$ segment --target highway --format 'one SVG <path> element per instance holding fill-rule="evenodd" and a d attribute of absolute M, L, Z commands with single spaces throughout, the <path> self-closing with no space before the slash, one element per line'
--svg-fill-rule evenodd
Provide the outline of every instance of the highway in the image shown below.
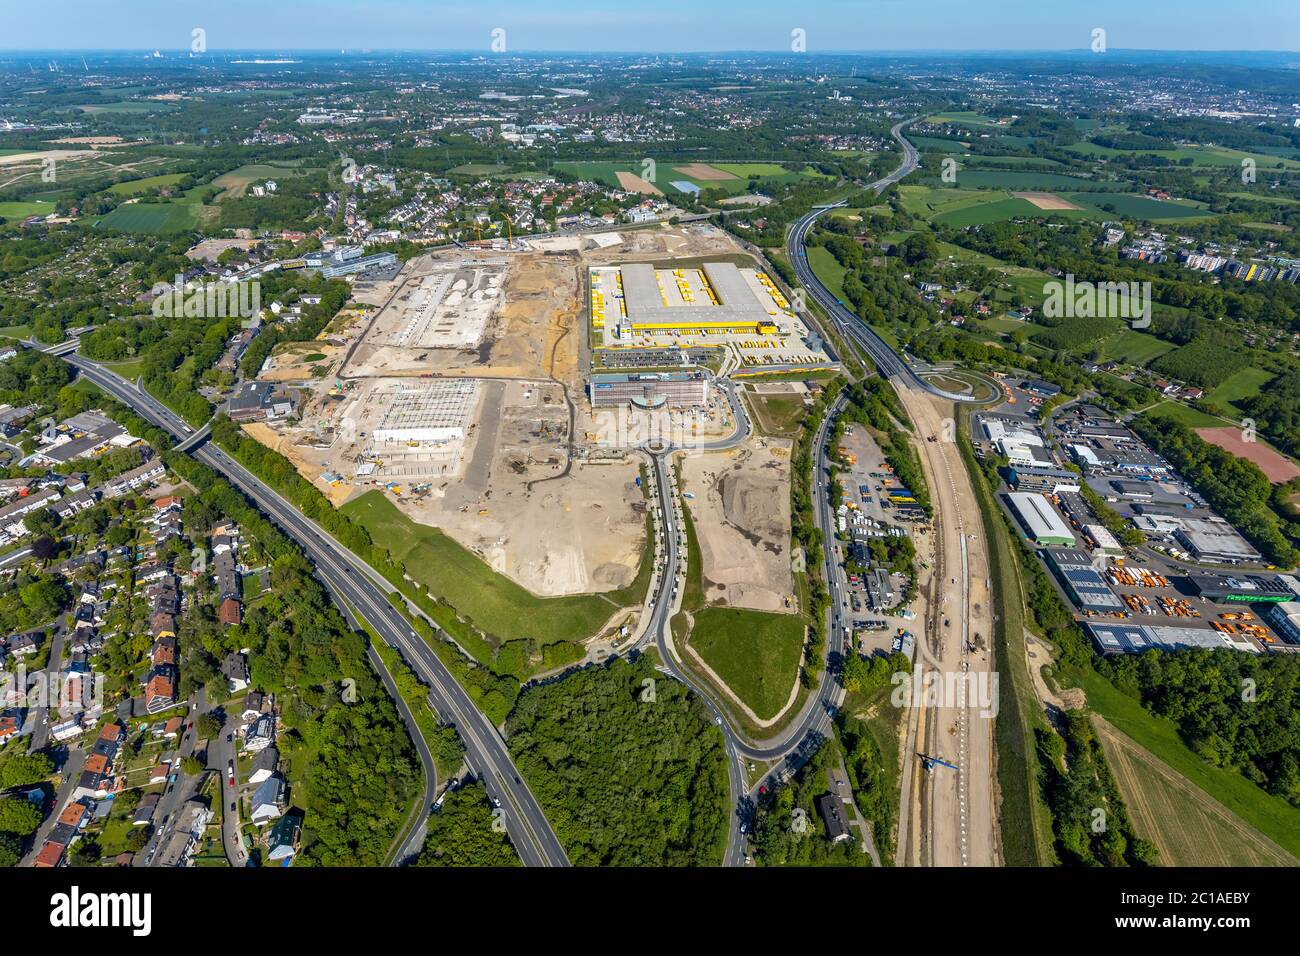
<path fill-rule="evenodd" d="M 320 578 L 341 605 L 356 612 L 390 646 L 399 650 L 409 665 L 431 689 L 430 699 L 437 712 L 457 729 L 466 747 L 467 761 L 481 777 L 525 866 L 567 866 L 569 861 L 538 803 L 515 769 L 502 736 L 475 705 L 430 647 L 411 629 L 405 617 L 387 599 L 394 588 L 363 561 L 213 443 L 199 444 L 201 437 L 177 415 L 146 392 L 62 346 L 48 351 L 60 355 L 92 382 L 155 425 L 168 431 L 195 458 L 225 477 L 304 551 Z M 420 734 L 414 733 L 415 744 L 425 766 L 426 782 L 435 778 L 432 759 Z M 405 710 L 404 702 L 397 698 L 398 709 Z M 390 682 L 386 681 L 390 694 L 396 693 Z"/>

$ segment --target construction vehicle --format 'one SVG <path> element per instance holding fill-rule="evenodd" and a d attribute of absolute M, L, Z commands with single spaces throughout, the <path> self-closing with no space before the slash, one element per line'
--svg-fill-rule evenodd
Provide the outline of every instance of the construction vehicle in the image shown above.
<path fill-rule="evenodd" d="M 956 765 L 941 758 L 928 755 L 924 753 L 918 753 L 923 766 L 927 773 L 932 773 L 935 765 L 946 767 L 956 771 L 960 772 L 960 768 Z"/>

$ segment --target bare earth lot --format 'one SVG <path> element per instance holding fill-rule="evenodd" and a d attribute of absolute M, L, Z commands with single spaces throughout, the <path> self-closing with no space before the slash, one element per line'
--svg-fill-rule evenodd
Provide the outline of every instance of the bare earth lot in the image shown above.
<path fill-rule="evenodd" d="M 785 601 L 794 595 L 789 541 L 791 537 L 789 442 L 760 439 L 729 451 L 685 456 L 682 466 L 683 491 L 695 494 L 690 506 L 702 555 L 706 595 L 710 602 L 763 611 L 786 611 Z"/>

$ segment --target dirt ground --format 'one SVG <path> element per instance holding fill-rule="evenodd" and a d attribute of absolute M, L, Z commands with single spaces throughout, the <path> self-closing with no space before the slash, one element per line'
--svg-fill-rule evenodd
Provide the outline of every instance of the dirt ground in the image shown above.
<path fill-rule="evenodd" d="M 706 593 L 711 602 L 765 611 L 786 611 L 785 600 L 793 597 L 793 578 L 791 566 L 790 442 L 756 438 L 740 447 L 723 452 L 687 455 L 682 458 L 683 493 L 695 494 L 686 501 L 700 545 Z"/>
<path fill-rule="evenodd" d="M 692 163 L 692 164 L 673 167 L 676 171 L 697 179 L 705 181 L 722 181 L 738 179 L 738 177 L 731 173 L 717 168 L 705 163 Z"/>
<path fill-rule="evenodd" d="M 1014 192 L 1013 196 L 1025 199 L 1039 209 L 1052 210 L 1076 210 L 1082 208 L 1072 202 L 1060 196 L 1045 192 Z"/>
<path fill-rule="evenodd" d="M 626 171 L 618 171 L 616 175 L 621 187 L 626 191 L 658 196 L 662 196 L 663 192 L 652 183 L 642 178 L 635 173 Z"/>

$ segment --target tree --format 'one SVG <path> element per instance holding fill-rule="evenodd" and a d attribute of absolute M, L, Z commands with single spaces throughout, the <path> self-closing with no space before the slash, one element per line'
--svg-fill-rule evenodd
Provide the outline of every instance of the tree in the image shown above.
<path fill-rule="evenodd" d="M 193 756 L 184 756 L 181 761 L 181 768 L 184 773 L 191 776 L 195 776 L 203 772 L 204 766 L 202 762 L 197 758 Z"/>
<path fill-rule="evenodd" d="M 196 721 L 196 731 L 199 739 L 215 737 L 220 731 L 222 724 L 216 715 L 209 712 L 200 715 Z"/>
<path fill-rule="evenodd" d="M 101 860 L 102 850 L 97 838 L 91 837 L 77 842 L 71 853 L 71 860 L 74 865 L 81 866 L 91 866 L 96 864 Z"/>
<path fill-rule="evenodd" d="M 148 841 L 152 827 L 146 826 L 140 827 L 133 827 L 126 837 L 125 844 L 127 850 L 133 853 L 137 853 L 144 849 Z"/>
<path fill-rule="evenodd" d="M 43 817 L 37 806 L 30 801 L 20 798 L 9 798 L 0 801 L 0 831 L 16 834 L 20 836 L 27 836 L 35 832 Z"/>
<path fill-rule="evenodd" d="M 7 789 L 39 783 L 49 779 L 54 771 L 53 761 L 45 753 L 38 753 L 32 754 L 17 754 L 9 758 L 0 770 L 0 789 Z"/>
<path fill-rule="evenodd" d="M 0 869 L 6 869 L 16 866 L 20 859 L 20 849 L 21 845 L 17 838 L 8 834 L 0 833 Z"/>

